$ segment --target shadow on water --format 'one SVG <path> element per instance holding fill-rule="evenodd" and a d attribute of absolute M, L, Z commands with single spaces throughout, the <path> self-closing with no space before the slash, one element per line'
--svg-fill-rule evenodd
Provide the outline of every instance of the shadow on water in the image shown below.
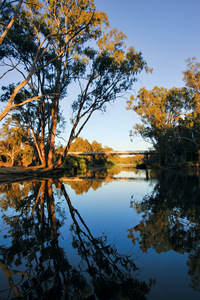
<path fill-rule="evenodd" d="M 193 175 L 188 176 L 187 173 L 174 172 L 170 171 L 164 171 L 160 173 L 155 186 L 151 193 L 145 196 L 142 201 L 138 202 L 133 196 L 131 202 L 131 207 L 138 212 L 137 213 L 142 215 L 141 221 L 135 227 L 127 229 L 128 235 L 134 245 L 138 243 L 141 250 L 146 253 L 151 248 L 155 250 L 158 254 L 170 251 L 171 250 L 181 254 L 188 254 L 188 259 L 187 263 L 188 269 L 188 274 L 191 278 L 190 286 L 196 291 L 200 291 L 200 187 L 199 176 Z"/>
<path fill-rule="evenodd" d="M 145 299 L 150 289 L 149 285 L 137 279 L 138 269 L 130 256 L 119 254 L 115 245 L 107 244 L 107 236 L 93 237 L 92 229 L 88 227 L 77 209 L 73 206 L 63 183 L 57 179 L 43 179 L 28 182 L 14 183 L 0 186 L 1 195 L 0 208 L 3 213 L 4 231 L 0 247 L 1 286 L 0 299 L 16 299 L 20 298 L 31 299 L 106 299 Z M 71 244 L 74 250 L 79 257 L 79 264 L 74 263 L 68 256 L 68 250 L 62 246 L 65 241 L 60 236 L 60 229 L 66 226 L 66 213 L 59 201 L 64 201 L 71 219 L 70 225 L 63 230 L 71 232 L 72 240 Z M 55 202 L 55 197 L 62 200 Z"/>

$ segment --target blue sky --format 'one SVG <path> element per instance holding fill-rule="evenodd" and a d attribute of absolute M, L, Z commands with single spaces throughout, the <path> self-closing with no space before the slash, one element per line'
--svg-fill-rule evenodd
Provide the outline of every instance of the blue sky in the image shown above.
<path fill-rule="evenodd" d="M 186 65 L 185 60 L 190 57 L 196 57 L 200 62 L 200 19 L 199 15 L 200 9 L 200 0 L 133 0 L 94 0 L 97 9 L 105 12 L 108 16 L 111 26 L 126 34 L 127 38 L 127 46 L 134 46 L 137 51 L 141 51 L 149 67 L 153 67 L 153 74 L 146 75 L 143 71 L 138 77 L 138 81 L 134 86 L 134 94 L 142 87 L 151 89 L 155 86 L 168 88 L 184 86 L 182 71 L 186 70 Z M 125 150 L 146 149 L 151 146 L 142 141 L 140 137 L 134 138 L 132 143 L 130 140 L 129 131 L 135 123 L 139 121 L 138 117 L 132 112 L 125 109 L 126 103 L 126 99 L 118 99 L 115 103 L 109 106 L 107 111 L 104 115 L 98 113 L 92 117 L 82 132 L 81 136 L 88 139 L 91 143 L 95 139 L 104 146 L 109 146 L 116 150 Z"/>

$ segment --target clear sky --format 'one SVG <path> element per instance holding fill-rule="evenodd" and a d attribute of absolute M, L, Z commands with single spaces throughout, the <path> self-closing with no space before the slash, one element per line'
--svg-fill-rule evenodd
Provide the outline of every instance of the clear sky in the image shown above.
<path fill-rule="evenodd" d="M 153 74 L 146 75 L 143 71 L 138 77 L 138 83 L 134 85 L 134 94 L 142 87 L 151 89 L 155 86 L 168 88 L 184 86 L 182 71 L 186 70 L 186 65 L 185 60 L 190 57 L 196 57 L 200 62 L 200 0 L 94 0 L 97 9 L 105 12 L 108 16 L 111 26 L 126 34 L 127 38 L 127 46 L 134 46 L 137 51 L 141 51 L 149 67 L 153 67 Z M 109 106 L 107 111 L 104 115 L 98 113 L 92 117 L 82 132 L 81 136 L 88 139 L 90 143 L 95 139 L 104 146 L 109 146 L 116 150 L 125 150 L 146 149 L 152 145 L 143 142 L 141 138 L 136 138 L 130 141 L 129 132 L 134 123 L 138 121 L 138 117 L 132 112 L 125 109 L 126 103 L 126 99 L 118 99 L 115 103 Z"/>

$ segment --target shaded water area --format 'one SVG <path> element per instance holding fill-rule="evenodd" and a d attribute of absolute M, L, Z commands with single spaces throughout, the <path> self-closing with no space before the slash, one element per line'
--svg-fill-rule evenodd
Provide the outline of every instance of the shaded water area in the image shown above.
<path fill-rule="evenodd" d="M 20 182 L 16 182 L 0 185 L 0 299 L 95 299 L 200 299 L 200 177 L 192 173 L 185 172 L 165 171 L 160 172 L 128 170 L 114 173 L 108 177 L 107 174 L 93 174 L 88 178 L 69 177 L 55 178 L 43 178 Z"/>

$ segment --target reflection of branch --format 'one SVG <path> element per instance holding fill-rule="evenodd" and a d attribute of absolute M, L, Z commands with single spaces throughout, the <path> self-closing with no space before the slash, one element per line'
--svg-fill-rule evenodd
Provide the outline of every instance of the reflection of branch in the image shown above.
<path fill-rule="evenodd" d="M 32 218 L 36 207 L 37 207 L 39 201 L 40 199 L 41 201 L 40 196 L 42 192 L 42 198 L 44 198 L 45 185 L 45 181 L 42 181 L 42 182 L 39 189 L 36 200 L 35 199 L 35 204 L 32 210 L 31 218 Z"/>
<path fill-rule="evenodd" d="M 137 240 L 142 251 L 146 253 L 150 248 L 155 249 L 157 253 L 166 252 L 172 250 L 181 253 L 189 253 L 196 248 L 200 241 L 198 231 L 200 226 L 199 217 L 199 195 L 198 180 L 194 180 L 194 176 L 186 176 L 176 172 L 173 173 L 169 172 L 162 172 L 161 175 L 151 194 L 144 197 L 142 202 L 135 202 L 135 208 L 137 213 L 142 214 L 142 218 L 139 224 L 127 230 L 128 234 L 128 238 L 132 239 L 134 245 L 136 240 Z"/>
<path fill-rule="evenodd" d="M 46 181 L 47 189 L 48 192 L 47 205 L 50 221 L 51 227 L 51 239 L 57 242 L 57 226 L 55 212 L 54 199 L 53 195 L 53 191 L 52 187 L 53 181 L 54 180 L 50 179 Z"/>
<path fill-rule="evenodd" d="M 109 299 L 116 299 L 120 294 L 125 299 L 146 299 L 146 294 L 149 292 L 150 288 L 145 282 L 141 282 L 132 274 L 138 269 L 132 259 L 128 256 L 119 254 L 114 245 L 107 245 L 107 238 L 104 236 L 97 238 L 94 237 L 79 213 L 73 206 L 63 184 L 58 180 L 56 180 L 56 184 L 61 190 L 68 204 L 71 216 L 75 226 L 75 234 L 73 237 L 73 247 L 77 249 L 79 254 L 86 263 L 88 267 L 87 271 L 91 277 L 93 282 L 93 288 L 97 299 L 102 299 L 106 297 Z M 79 225 L 77 219 L 79 219 L 81 224 Z M 84 226 L 82 231 L 80 225 Z"/>
<path fill-rule="evenodd" d="M 144 282 L 139 282 L 133 274 L 137 269 L 133 261 L 126 255 L 120 255 L 114 245 L 108 245 L 106 236 L 95 238 L 79 213 L 73 206 L 63 184 L 58 179 L 54 179 L 41 178 L 32 188 L 34 192 L 30 197 L 31 202 L 26 199 L 28 213 L 25 218 L 23 211 L 24 203 L 16 207 L 18 212 L 21 208 L 20 220 L 17 214 L 14 219 L 6 220 L 10 225 L 11 238 L 13 236 L 12 245 L 1 249 L 4 259 L 2 263 L 0 260 L 0 266 L 13 291 L 17 297 L 36 297 L 40 298 L 39 294 L 50 298 L 52 293 L 56 294 L 58 299 L 75 299 L 77 294 L 80 299 L 89 299 L 88 294 L 90 294 L 90 298 L 105 299 L 117 299 L 116 295 L 120 294 L 125 299 L 144 299 L 149 290 L 149 286 Z M 60 247 L 58 238 L 59 234 L 58 230 L 62 223 L 56 216 L 55 211 L 55 204 L 53 192 L 53 182 L 61 191 L 63 196 L 66 200 L 73 224 L 71 227 L 73 241 L 72 244 L 75 252 L 77 250 L 81 260 L 77 267 L 72 265 L 67 259 L 65 250 Z M 14 270 L 8 270 L 8 266 L 14 265 L 22 263 L 22 259 L 31 268 L 26 272 L 22 272 Z M 20 282 L 16 287 L 11 277 L 15 274 L 21 274 L 23 283 Z M 28 276 L 28 274 L 36 274 L 36 276 Z M 22 290 L 24 294 L 23 296 L 18 289 Z M 32 212 L 29 207 L 32 203 Z M 45 207 L 46 216 L 44 212 L 44 205 Z"/>
<path fill-rule="evenodd" d="M 27 272 L 23 272 L 15 270 L 9 270 L 7 266 L 0 260 L 0 265 L 1 269 L 4 274 L 5 278 L 7 279 L 10 286 L 13 290 L 16 296 L 22 298 L 24 297 L 24 295 L 20 293 L 18 289 L 15 285 L 11 276 L 17 274 L 21 274 L 21 275 L 26 277 L 29 278 L 37 278 L 37 276 L 28 276 Z"/>
<path fill-rule="evenodd" d="M 83 253 L 85 254 L 84 256 L 89 268 L 90 268 L 90 264 L 86 254 L 87 253 L 84 243 L 80 235 L 81 230 L 78 224 L 78 223 L 75 218 L 75 213 L 77 213 L 77 212 L 72 205 L 68 195 L 63 184 L 59 181 L 55 182 L 57 183 L 63 194 L 68 204 L 71 216 L 73 221 L 76 226 L 76 232 L 78 236 L 81 243 L 82 248 L 83 246 L 84 251 Z"/>
<path fill-rule="evenodd" d="M 54 201 L 52 186 L 53 181 L 50 179 L 46 180 L 42 180 L 42 183 L 41 181 L 40 186 L 37 193 L 35 203 L 32 210 L 31 217 L 29 218 L 33 218 L 34 213 L 39 204 L 40 204 L 40 220 L 41 226 L 43 226 L 44 220 L 44 200 L 46 196 L 47 198 L 47 206 L 49 214 L 49 217 L 51 225 L 51 230 L 52 240 L 54 240 L 57 235 L 57 229 L 55 212 Z"/>
<path fill-rule="evenodd" d="M 76 227 L 76 232 L 79 238 L 81 245 L 83 249 L 82 253 L 84 256 L 89 268 L 91 267 L 88 258 L 89 254 L 87 249 L 86 248 L 83 240 L 80 234 L 82 233 L 85 237 L 87 237 L 90 242 L 94 248 L 101 256 L 102 261 L 107 262 L 109 266 L 113 266 L 111 267 L 117 272 L 120 277 L 124 275 L 117 266 L 117 262 L 121 262 L 124 267 L 129 263 L 131 263 L 128 258 L 122 255 L 117 254 L 114 248 L 109 250 L 110 246 L 105 246 L 103 241 L 102 238 L 94 238 L 91 233 L 91 232 L 87 226 L 77 210 L 73 207 L 68 195 L 63 184 L 59 181 L 57 181 L 58 185 L 62 192 L 68 204 L 71 216 L 74 223 Z M 75 213 L 77 215 L 85 229 L 86 229 L 86 232 L 82 231 L 75 217 Z M 133 267 L 134 271 L 137 269 L 135 265 L 136 264 L 131 264 L 131 267 Z M 111 256 L 112 254 L 113 258 Z"/>

